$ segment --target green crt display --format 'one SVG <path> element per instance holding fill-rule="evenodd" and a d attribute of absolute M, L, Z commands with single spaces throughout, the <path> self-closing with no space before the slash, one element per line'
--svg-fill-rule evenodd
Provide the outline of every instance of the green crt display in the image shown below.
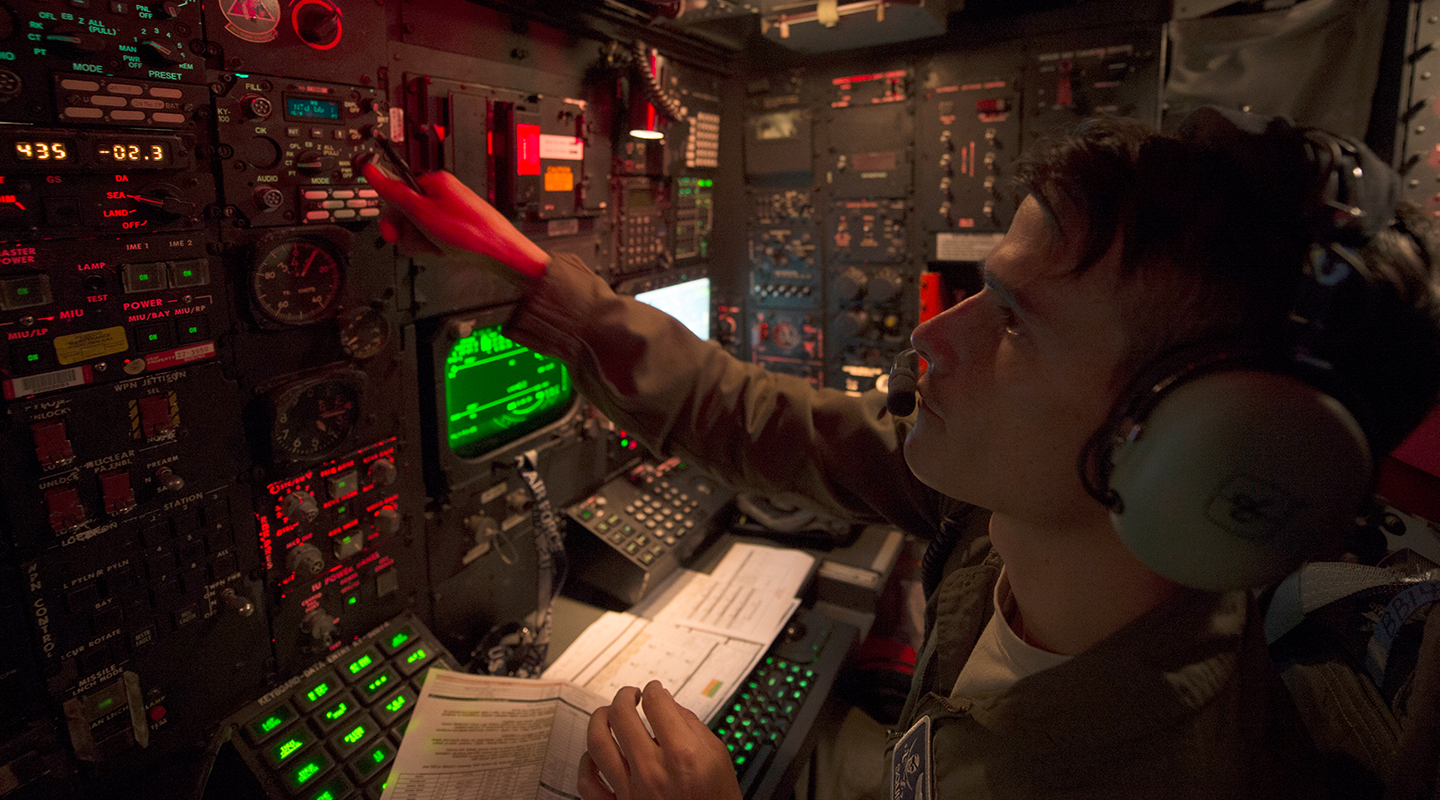
<path fill-rule="evenodd" d="M 456 342 L 448 354 L 444 367 L 444 386 L 448 447 L 460 458 L 476 458 L 560 419 L 571 405 L 575 392 L 567 367 L 557 359 L 539 354 L 513 342 L 500 333 L 500 324 L 476 329 L 471 335 Z"/>

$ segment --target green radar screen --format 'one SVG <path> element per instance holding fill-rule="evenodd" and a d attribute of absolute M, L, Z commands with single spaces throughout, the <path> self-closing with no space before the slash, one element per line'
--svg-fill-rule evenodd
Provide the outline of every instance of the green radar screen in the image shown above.
<path fill-rule="evenodd" d="M 567 366 L 557 359 L 542 355 L 515 343 L 501 334 L 499 325 L 478 328 L 469 336 L 456 342 L 445 361 L 445 389 L 449 448 L 461 458 L 475 458 L 556 421 L 565 414 L 575 394 Z"/>

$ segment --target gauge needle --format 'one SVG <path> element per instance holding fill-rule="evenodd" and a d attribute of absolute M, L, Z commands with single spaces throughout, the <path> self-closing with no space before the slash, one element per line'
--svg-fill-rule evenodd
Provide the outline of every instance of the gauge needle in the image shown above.
<path fill-rule="evenodd" d="M 307 274 L 310 267 L 319 254 L 319 250 L 317 249 L 311 252 L 310 256 L 306 261 L 301 273 L 302 277 Z"/>
<path fill-rule="evenodd" d="M 125 197 L 135 200 L 135 201 L 159 207 L 164 205 L 164 201 L 146 197 L 139 195 L 126 194 Z"/>

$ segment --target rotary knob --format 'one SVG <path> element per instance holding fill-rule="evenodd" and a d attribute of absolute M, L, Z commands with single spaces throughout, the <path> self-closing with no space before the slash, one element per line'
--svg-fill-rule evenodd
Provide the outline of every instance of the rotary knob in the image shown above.
<path fill-rule="evenodd" d="M 328 50 L 337 46 L 343 35 L 342 14 L 339 8 L 327 0 L 301 0 L 292 9 L 292 24 L 297 35 L 310 47 L 320 50 Z"/>
<path fill-rule="evenodd" d="M 387 536 L 397 534 L 401 527 L 401 517 L 396 509 L 386 506 L 375 512 L 374 517 L 374 523 L 377 533 Z"/>
<path fill-rule="evenodd" d="M 857 267 L 848 267 L 839 273 L 834 279 L 832 285 L 834 289 L 836 298 L 841 301 L 859 300 L 863 295 L 867 282 L 866 274 Z"/>
<path fill-rule="evenodd" d="M 392 460 L 385 458 L 380 458 L 371 463 L 367 471 L 369 477 L 373 485 L 380 486 L 387 486 L 393 484 L 397 477 L 397 470 Z"/>
<path fill-rule="evenodd" d="M 887 270 L 879 273 L 870 278 L 867 287 L 867 291 L 870 301 L 876 303 L 883 303 L 893 298 L 900 292 L 902 285 L 898 276 Z"/>
<path fill-rule="evenodd" d="M 281 512 L 289 522 L 313 521 L 318 517 L 319 507 L 315 498 L 311 493 L 301 490 L 295 490 L 286 495 L 281 502 Z"/>
<path fill-rule="evenodd" d="M 300 629 L 317 641 L 327 645 L 334 641 L 338 628 L 339 619 L 322 608 L 317 608 L 304 615 L 301 621 Z"/>
<path fill-rule="evenodd" d="M 307 542 L 299 545 L 291 549 L 286 561 L 287 568 L 297 574 L 301 574 L 311 577 L 318 575 L 324 569 L 324 556 L 318 547 Z"/>

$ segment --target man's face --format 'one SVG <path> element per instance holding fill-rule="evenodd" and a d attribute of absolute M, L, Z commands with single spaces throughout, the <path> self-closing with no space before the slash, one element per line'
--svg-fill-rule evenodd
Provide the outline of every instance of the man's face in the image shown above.
<path fill-rule="evenodd" d="M 1081 252 L 1080 220 L 1066 218 L 1059 228 L 1033 197 L 1024 199 L 1007 234 L 986 260 L 985 289 L 916 328 L 911 341 L 929 366 L 921 382 L 918 418 L 904 445 L 908 465 L 921 480 L 941 492 L 996 512 L 1042 524 L 1074 525 L 1103 519 L 1105 510 L 1084 492 L 1077 473 L 1078 455 L 1085 441 L 1105 418 L 1116 395 L 1110 379 L 1123 354 L 1125 339 L 1120 321 L 1118 245 L 1082 275 L 1071 274 Z"/>

